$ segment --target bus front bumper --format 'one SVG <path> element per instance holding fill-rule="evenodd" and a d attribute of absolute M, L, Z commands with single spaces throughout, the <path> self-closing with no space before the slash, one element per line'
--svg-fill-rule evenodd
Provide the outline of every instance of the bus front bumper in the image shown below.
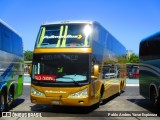
<path fill-rule="evenodd" d="M 40 96 L 36 96 L 32 95 L 30 97 L 32 103 L 37 104 L 45 104 L 58 105 L 73 106 L 90 106 L 89 102 L 89 98 L 88 97 L 84 98 L 63 98 L 57 97 L 59 98 L 55 97 L 46 97 L 42 96 L 44 97 Z"/>

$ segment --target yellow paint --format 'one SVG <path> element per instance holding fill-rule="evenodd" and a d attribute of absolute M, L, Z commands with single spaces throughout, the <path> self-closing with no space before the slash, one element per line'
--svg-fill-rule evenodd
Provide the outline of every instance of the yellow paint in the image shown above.
<path fill-rule="evenodd" d="M 45 33 L 45 27 L 42 27 L 42 32 L 39 43 L 38 42 L 38 47 L 40 47 L 43 41 L 43 40 Z"/>
<path fill-rule="evenodd" d="M 99 66 L 98 65 L 94 65 L 94 75 L 97 79 L 98 78 Z"/>
<path fill-rule="evenodd" d="M 62 36 L 64 26 L 60 26 L 60 31 L 59 36 Z M 60 47 L 61 37 L 59 37 L 56 47 Z"/>
<path fill-rule="evenodd" d="M 34 53 L 38 53 L 36 54 L 43 53 L 91 53 L 92 51 L 92 49 L 90 48 L 35 48 L 34 51 Z"/>
<path fill-rule="evenodd" d="M 65 28 L 64 36 L 61 47 L 65 47 L 66 45 L 66 38 L 68 30 L 68 25 L 66 25 Z"/>
<path fill-rule="evenodd" d="M 86 85 L 82 87 L 44 87 L 36 86 L 32 84 L 31 83 L 31 87 L 32 87 L 37 90 L 44 93 L 46 95 L 42 97 L 43 96 L 36 96 L 31 94 L 30 97 L 31 97 L 31 101 L 32 103 L 41 104 L 53 104 L 53 101 L 58 101 L 61 103 L 58 105 L 63 105 L 80 106 L 89 106 L 96 103 L 97 102 L 96 98 L 92 97 L 92 98 L 89 97 L 85 98 L 68 98 L 69 95 L 82 90 L 86 88 L 90 89 L 90 84 L 88 85 Z M 83 101 L 83 104 L 79 102 L 82 101 Z M 48 91 L 52 91 L 53 92 L 48 92 Z M 91 103 L 90 100 L 91 99 L 92 99 Z M 54 92 L 54 94 L 51 93 Z M 89 93 L 90 95 L 90 92 Z"/>

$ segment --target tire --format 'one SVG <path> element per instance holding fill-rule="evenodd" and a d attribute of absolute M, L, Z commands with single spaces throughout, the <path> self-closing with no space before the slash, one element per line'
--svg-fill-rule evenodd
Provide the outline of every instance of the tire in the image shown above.
<path fill-rule="evenodd" d="M 122 85 L 123 85 L 121 81 L 120 88 L 118 94 L 119 95 L 121 95 L 122 91 L 122 87 L 123 89 Z"/>
<path fill-rule="evenodd" d="M 8 109 L 11 109 L 13 104 L 14 96 L 14 95 L 11 90 L 10 90 L 8 94 Z"/>
<path fill-rule="evenodd" d="M 4 91 L 2 91 L 2 93 L 0 95 L 0 113 L 8 111 L 7 97 Z"/>
<path fill-rule="evenodd" d="M 103 99 L 104 87 L 102 85 L 99 98 L 99 105 L 103 105 L 104 101 L 103 103 Z"/>
<path fill-rule="evenodd" d="M 97 107 L 95 108 L 99 108 L 99 106 L 103 104 L 103 98 L 102 100 L 103 94 L 102 87 L 100 93 L 98 100 L 99 98 L 98 103 L 97 102 L 95 106 Z"/>
<path fill-rule="evenodd" d="M 102 94 L 100 94 L 99 101 L 99 105 L 103 104 Z"/>
<path fill-rule="evenodd" d="M 151 92 L 151 100 L 153 103 L 154 107 L 159 107 L 160 101 L 159 97 L 158 97 L 156 92 L 154 88 Z"/>
<path fill-rule="evenodd" d="M 158 96 L 157 100 L 157 104 L 156 106 L 159 110 L 160 106 L 160 96 Z"/>
<path fill-rule="evenodd" d="M 96 108 L 99 108 L 100 106 L 103 102 L 102 97 L 101 99 L 101 95 L 100 94 L 98 103 L 96 103 Z"/>

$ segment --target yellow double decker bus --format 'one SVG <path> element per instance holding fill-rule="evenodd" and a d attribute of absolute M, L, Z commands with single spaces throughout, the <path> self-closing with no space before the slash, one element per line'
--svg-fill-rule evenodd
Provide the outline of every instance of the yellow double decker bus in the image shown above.
<path fill-rule="evenodd" d="M 117 40 L 103 27 L 97 22 L 93 21 L 61 21 L 63 22 L 50 23 L 41 25 L 40 29 L 35 45 L 32 64 L 31 79 L 31 91 L 30 95 L 32 103 L 39 104 L 63 105 L 76 106 L 90 106 L 96 104 L 102 103 L 106 99 L 113 95 L 121 92 L 125 88 L 126 84 L 126 65 L 125 58 L 126 50 L 124 46 Z"/>

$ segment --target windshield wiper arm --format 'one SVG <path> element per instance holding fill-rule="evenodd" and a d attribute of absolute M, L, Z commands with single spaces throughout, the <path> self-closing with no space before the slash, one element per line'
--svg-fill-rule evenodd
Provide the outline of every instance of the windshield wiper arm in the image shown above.
<path fill-rule="evenodd" d="M 80 83 L 76 81 L 72 78 L 68 77 L 64 77 L 62 78 L 71 79 L 76 85 L 80 86 Z"/>

